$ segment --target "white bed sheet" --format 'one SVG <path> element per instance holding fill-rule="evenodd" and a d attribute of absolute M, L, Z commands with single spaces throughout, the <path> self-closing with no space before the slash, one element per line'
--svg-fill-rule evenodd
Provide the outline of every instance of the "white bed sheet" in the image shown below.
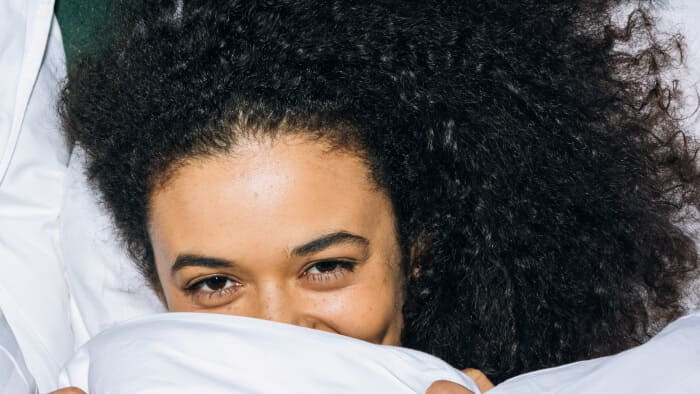
<path fill-rule="evenodd" d="M 437 358 L 424 353 L 403 348 L 378 345 L 343 336 L 295 326 L 257 319 L 202 313 L 166 313 L 139 319 L 117 326 L 94 338 L 78 351 L 61 376 L 61 383 L 79 387 L 91 394 L 186 393 L 307 393 L 322 392 L 345 393 L 422 393 L 435 381 L 446 380 L 461 384 L 478 394 L 479 390 L 470 378 Z"/>

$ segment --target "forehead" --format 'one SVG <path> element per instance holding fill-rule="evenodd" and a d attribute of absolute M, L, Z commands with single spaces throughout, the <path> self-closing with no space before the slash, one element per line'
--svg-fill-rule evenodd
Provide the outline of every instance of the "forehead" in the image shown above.
<path fill-rule="evenodd" d="M 240 258 L 258 248 L 279 248 L 300 243 L 324 233 L 343 230 L 381 239 L 393 234 L 393 211 L 387 196 L 373 181 L 363 160 L 352 153 L 329 149 L 327 145 L 297 137 L 285 137 L 270 141 L 256 141 L 243 144 L 233 153 L 193 159 L 179 167 L 166 184 L 155 190 L 150 200 L 150 234 L 154 241 L 174 253 L 195 252 L 229 256 L 234 252 Z M 174 256 L 159 256 L 171 260 Z"/>

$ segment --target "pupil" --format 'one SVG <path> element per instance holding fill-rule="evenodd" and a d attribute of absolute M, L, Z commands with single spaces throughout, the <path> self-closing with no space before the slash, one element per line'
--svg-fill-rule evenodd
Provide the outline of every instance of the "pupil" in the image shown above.
<path fill-rule="evenodd" d="M 334 270 L 338 265 L 338 263 L 336 262 L 331 261 L 327 261 L 325 262 L 321 262 L 317 263 L 316 268 L 321 272 L 326 272 Z"/>
<path fill-rule="evenodd" d="M 213 290 L 219 290 L 225 287 L 226 284 L 228 280 L 226 277 L 219 276 L 215 276 L 208 279 L 205 282 L 208 287 Z"/>

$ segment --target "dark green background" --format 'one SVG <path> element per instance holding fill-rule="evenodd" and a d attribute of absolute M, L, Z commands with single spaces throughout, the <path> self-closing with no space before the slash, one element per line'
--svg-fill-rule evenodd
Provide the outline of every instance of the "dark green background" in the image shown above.
<path fill-rule="evenodd" d="M 56 0 L 55 12 L 62 30 L 63 37 L 67 60 L 69 65 L 73 62 L 80 53 L 96 48 L 98 44 L 95 39 L 95 30 L 103 25 L 107 15 L 107 0 Z"/>

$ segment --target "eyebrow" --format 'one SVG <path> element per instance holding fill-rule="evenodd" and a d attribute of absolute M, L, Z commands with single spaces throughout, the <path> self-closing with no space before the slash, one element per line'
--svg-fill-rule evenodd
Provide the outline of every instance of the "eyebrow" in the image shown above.
<path fill-rule="evenodd" d="M 294 248 L 290 254 L 301 257 L 319 252 L 335 245 L 352 243 L 367 247 L 369 244 L 369 240 L 361 236 L 344 231 L 340 231 L 321 236 L 300 246 Z M 233 267 L 237 264 L 231 261 L 223 259 L 194 254 L 180 254 L 175 260 L 171 268 L 171 275 L 175 275 L 180 270 L 186 267 L 227 268 Z"/>
<path fill-rule="evenodd" d="M 182 254 L 177 257 L 171 268 L 171 275 L 175 275 L 175 273 L 185 267 L 195 267 L 218 268 L 227 268 L 235 266 L 235 263 L 224 259 L 209 257 L 193 254 Z"/>
<path fill-rule="evenodd" d="M 302 245 L 294 248 L 291 253 L 292 255 L 301 257 L 316 253 L 335 245 L 352 243 L 361 245 L 366 248 L 369 244 L 369 240 L 361 236 L 343 231 L 340 231 L 324 235 Z"/>

